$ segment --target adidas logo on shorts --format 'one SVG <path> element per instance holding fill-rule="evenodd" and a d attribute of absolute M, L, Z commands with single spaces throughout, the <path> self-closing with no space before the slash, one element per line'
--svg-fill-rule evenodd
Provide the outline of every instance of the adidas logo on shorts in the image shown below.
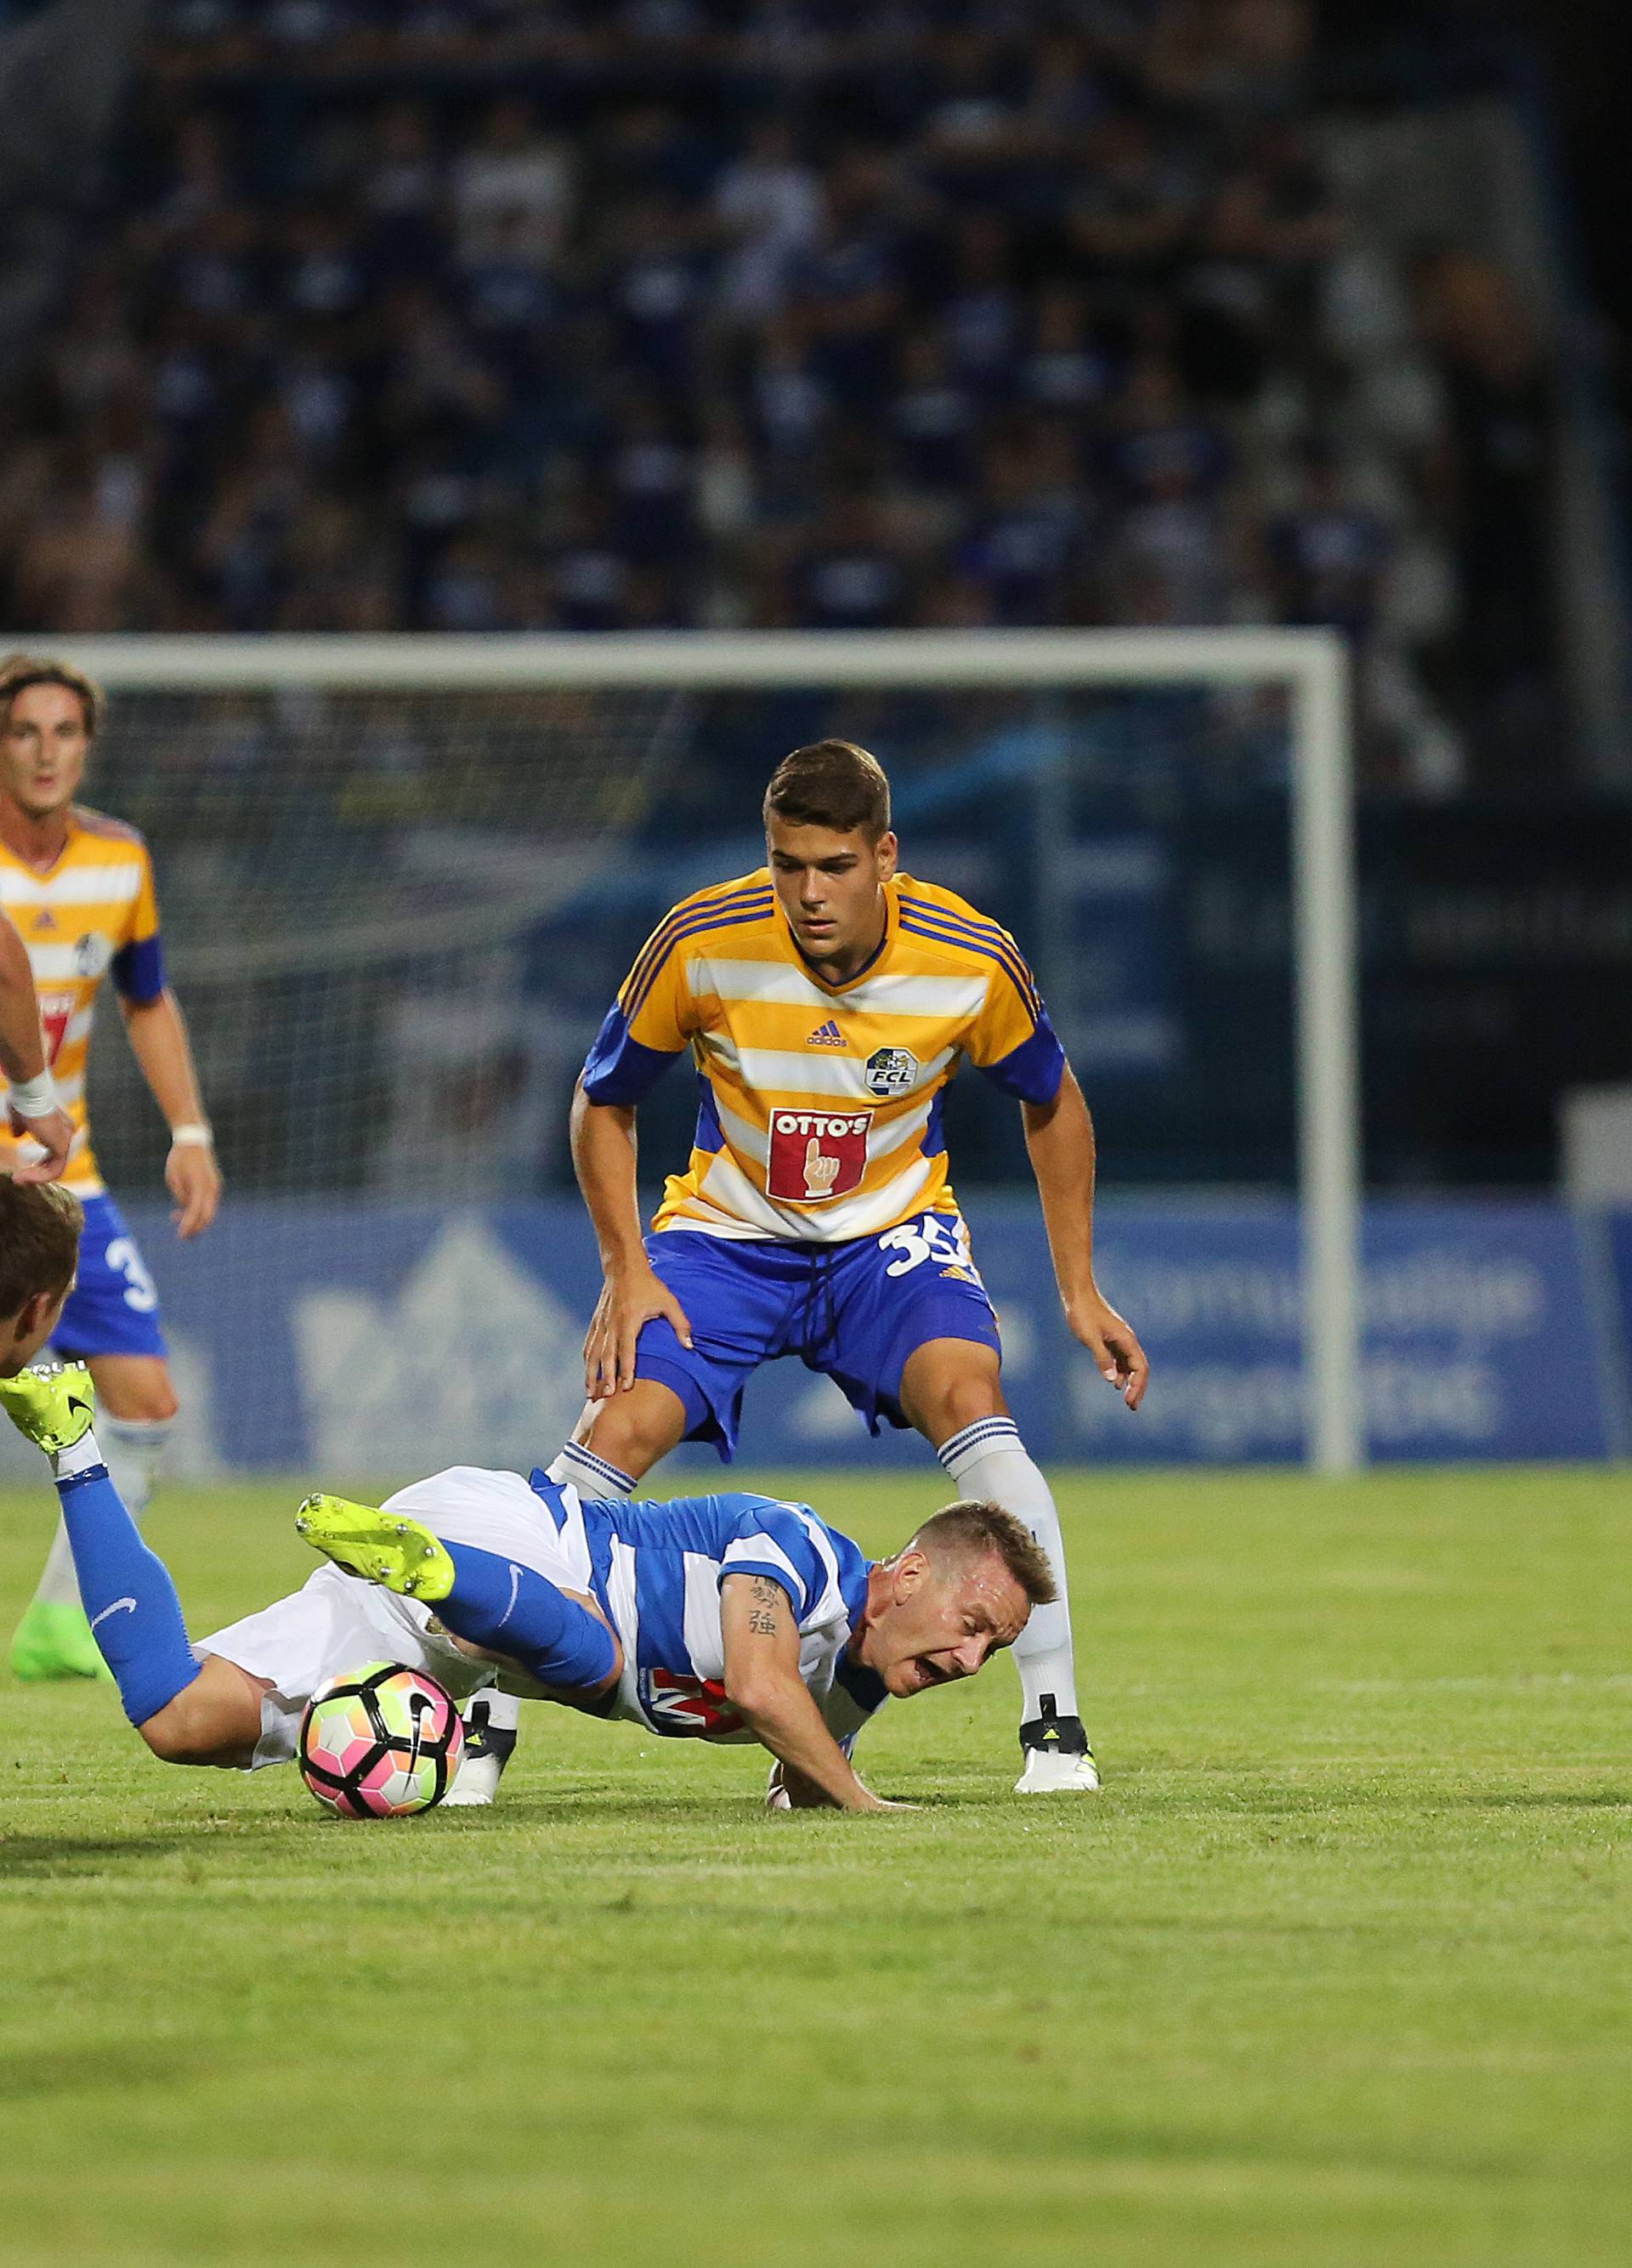
<path fill-rule="evenodd" d="M 810 1034 L 805 1043 L 807 1046 L 843 1048 L 847 1043 L 835 1020 L 828 1020 Z"/>

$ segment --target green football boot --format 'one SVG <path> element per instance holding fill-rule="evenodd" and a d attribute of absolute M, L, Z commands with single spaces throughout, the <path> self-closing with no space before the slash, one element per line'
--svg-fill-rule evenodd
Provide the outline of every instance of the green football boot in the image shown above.
<path fill-rule="evenodd" d="M 83 1363 L 48 1363 L 0 1380 L 0 1405 L 20 1432 L 48 1454 L 55 1455 L 75 1445 L 92 1427 L 94 1411 L 94 1393 L 89 1371 Z"/>
<path fill-rule="evenodd" d="M 11 1638 L 8 1660 L 14 1676 L 26 1682 L 46 1682 L 81 1677 L 112 1683 L 112 1675 L 99 1652 L 82 1607 L 78 1603 L 35 1600 L 26 1609 Z"/>
<path fill-rule="evenodd" d="M 432 1602 L 446 1598 L 455 1581 L 455 1568 L 449 1554 L 432 1532 L 417 1521 L 330 1495 L 314 1492 L 302 1503 L 294 1520 L 298 1534 L 349 1572 L 404 1596 Z"/>

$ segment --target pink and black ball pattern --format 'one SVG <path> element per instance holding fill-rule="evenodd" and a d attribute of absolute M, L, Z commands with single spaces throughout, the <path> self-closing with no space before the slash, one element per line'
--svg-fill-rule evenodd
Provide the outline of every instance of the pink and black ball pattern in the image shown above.
<path fill-rule="evenodd" d="M 465 1734 L 458 1706 L 442 1687 L 423 1673 L 395 1663 L 366 1664 L 331 1680 L 312 1695 L 302 1719 L 298 1756 L 305 1782 L 320 1803 L 343 1816 L 361 1819 L 408 1815 L 431 1808 L 444 1798 L 459 1768 Z"/>

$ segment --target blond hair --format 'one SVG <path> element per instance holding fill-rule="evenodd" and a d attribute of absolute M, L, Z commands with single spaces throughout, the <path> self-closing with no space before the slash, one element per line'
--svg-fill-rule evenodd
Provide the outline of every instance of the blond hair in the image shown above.
<path fill-rule="evenodd" d="M 9 720 L 11 705 L 18 695 L 35 685 L 55 685 L 77 696 L 82 704 L 86 737 L 94 738 L 105 713 L 106 699 L 101 688 L 87 674 L 69 663 L 54 659 L 18 652 L 0 662 L 0 725 Z"/>
<path fill-rule="evenodd" d="M 959 1557 L 973 1558 L 989 1551 L 996 1553 L 1033 1607 L 1055 1603 L 1059 1592 L 1045 1551 L 1025 1524 L 1003 1507 L 986 1500 L 961 1500 L 937 1512 L 917 1530 L 906 1548 L 921 1550 L 932 1557 Z"/>

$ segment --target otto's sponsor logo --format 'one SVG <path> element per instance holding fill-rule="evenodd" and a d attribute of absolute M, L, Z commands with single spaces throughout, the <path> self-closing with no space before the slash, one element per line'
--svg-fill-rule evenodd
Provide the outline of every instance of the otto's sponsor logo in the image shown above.
<path fill-rule="evenodd" d="M 871 1112 L 844 1113 L 776 1108 L 771 1114 L 767 1192 L 773 1199 L 803 1204 L 826 1201 L 855 1191 L 865 1174 Z"/>
<path fill-rule="evenodd" d="M 871 1093 L 882 1098 L 895 1096 L 909 1092 L 917 1080 L 920 1067 L 918 1058 L 910 1050 L 898 1048 L 884 1048 L 877 1050 L 867 1059 L 864 1073 L 865 1083 Z"/>
<path fill-rule="evenodd" d="M 871 1113 L 839 1114 L 779 1108 L 773 1113 L 773 1130 L 776 1134 L 813 1136 L 820 1139 L 839 1140 L 848 1136 L 864 1135 L 871 1123 Z"/>

